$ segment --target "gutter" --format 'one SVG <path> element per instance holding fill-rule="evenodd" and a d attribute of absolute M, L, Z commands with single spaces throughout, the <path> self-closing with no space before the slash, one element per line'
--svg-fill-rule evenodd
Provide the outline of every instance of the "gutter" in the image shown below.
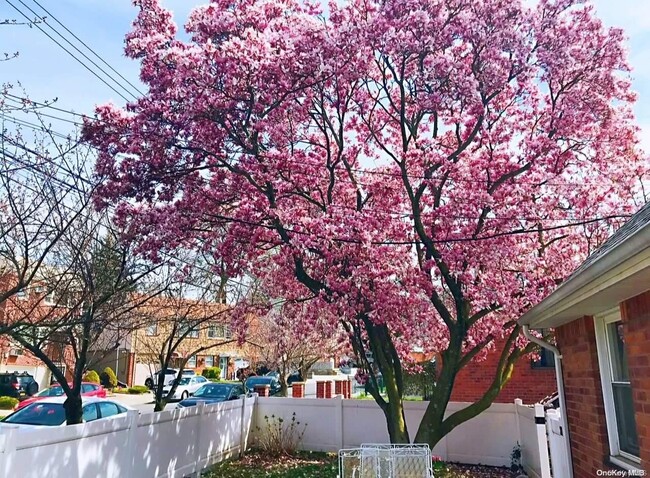
<path fill-rule="evenodd" d="M 556 379 L 558 390 L 558 394 L 560 405 L 563 431 L 565 438 L 565 445 L 569 468 L 569 478 L 573 478 L 573 464 L 567 414 L 562 366 L 562 356 L 558 348 L 533 335 L 528 325 L 523 325 L 523 334 L 528 340 L 553 353 L 555 365 Z"/>

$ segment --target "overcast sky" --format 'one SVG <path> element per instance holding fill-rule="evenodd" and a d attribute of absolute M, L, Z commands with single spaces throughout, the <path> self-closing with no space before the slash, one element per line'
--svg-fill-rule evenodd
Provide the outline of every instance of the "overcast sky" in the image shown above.
<path fill-rule="evenodd" d="M 95 77 L 36 28 L 0 25 L 0 53 L 19 51 L 19 57 L 15 60 L 0 62 L 0 82 L 21 83 L 32 99 L 39 101 L 58 98 L 57 106 L 83 113 L 91 113 L 94 105 L 112 101 L 122 105 L 125 101 Z M 137 12 L 129 0 L 36 0 L 75 34 L 89 45 L 112 66 L 133 83 L 137 84 L 138 64 L 125 58 L 123 54 L 123 40 Z M 650 151 L 650 64 L 648 56 L 650 52 L 650 0 L 594 0 L 598 14 L 607 25 L 623 27 L 629 39 L 630 61 L 634 69 L 633 76 L 635 90 L 640 94 L 636 109 L 637 119 L 643 131 L 642 138 L 646 151 Z M 33 0 L 0 0 L 0 19 L 21 19 L 20 14 L 11 7 L 11 3 L 32 17 L 25 5 L 44 15 Z M 207 2 L 207 0 L 163 0 L 163 4 L 174 11 L 176 22 L 183 25 L 192 7 Z M 53 125 L 63 133 L 73 125 L 57 122 Z"/>

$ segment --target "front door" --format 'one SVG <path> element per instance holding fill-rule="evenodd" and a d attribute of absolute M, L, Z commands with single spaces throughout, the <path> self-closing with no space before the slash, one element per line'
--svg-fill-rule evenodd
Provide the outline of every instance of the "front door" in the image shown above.
<path fill-rule="evenodd" d="M 220 356 L 219 359 L 219 366 L 221 370 L 221 379 L 225 379 L 227 378 L 228 366 L 228 357 L 226 356 Z"/>

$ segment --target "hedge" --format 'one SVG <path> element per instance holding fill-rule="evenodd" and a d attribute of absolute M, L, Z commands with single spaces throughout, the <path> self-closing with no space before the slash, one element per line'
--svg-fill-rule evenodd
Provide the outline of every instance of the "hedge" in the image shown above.
<path fill-rule="evenodd" d="M 7 410 L 12 410 L 19 402 L 20 401 L 15 398 L 6 396 L 0 396 L 0 409 Z"/>
<path fill-rule="evenodd" d="M 100 384 L 100 379 L 99 375 L 96 371 L 92 370 L 89 370 L 85 375 L 83 379 L 83 381 L 93 383 Z"/>
<path fill-rule="evenodd" d="M 116 375 L 111 367 L 106 367 L 100 376 L 101 385 L 106 388 L 110 389 L 114 389 L 118 385 L 118 381 Z"/>
<path fill-rule="evenodd" d="M 208 379 L 212 380 L 214 379 L 219 380 L 221 376 L 221 369 L 218 367 L 206 367 L 202 372 L 202 376 Z"/>

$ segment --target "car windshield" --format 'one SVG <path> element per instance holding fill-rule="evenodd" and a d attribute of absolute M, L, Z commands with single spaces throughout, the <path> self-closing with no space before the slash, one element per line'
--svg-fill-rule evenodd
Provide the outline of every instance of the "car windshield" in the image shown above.
<path fill-rule="evenodd" d="M 2 422 L 9 423 L 48 426 L 59 426 L 65 422 L 65 411 L 62 403 L 48 403 L 36 402 L 21 409 L 5 418 Z"/>
<path fill-rule="evenodd" d="M 227 385 L 219 384 L 209 384 L 201 387 L 194 393 L 194 397 L 219 398 L 226 398 L 229 394 L 232 387 Z"/>
<path fill-rule="evenodd" d="M 58 386 L 54 387 L 51 387 L 44 390 L 38 393 L 37 396 L 42 397 L 55 397 L 62 396 L 64 393 L 62 387 Z"/>
<path fill-rule="evenodd" d="M 253 387 L 257 385 L 271 385 L 273 382 L 273 377 L 251 377 L 246 380 L 245 385 L 249 388 Z"/>
<path fill-rule="evenodd" d="M 33 380 L 34 379 L 30 376 L 20 376 L 22 377 L 18 377 L 21 384 L 22 385 L 28 384 L 32 382 Z"/>

